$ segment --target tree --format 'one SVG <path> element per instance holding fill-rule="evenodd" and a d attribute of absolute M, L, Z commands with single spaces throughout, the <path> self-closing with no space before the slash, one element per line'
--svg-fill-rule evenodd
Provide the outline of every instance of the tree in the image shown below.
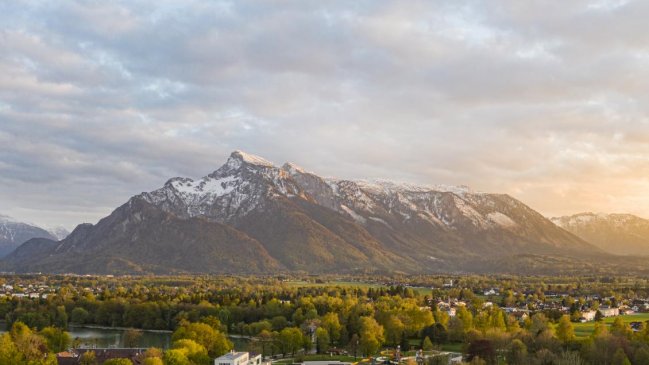
<path fill-rule="evenodd" d="M 288 327 L 279 332 L 279 339 L 280 349 L 283 355 L 290 353 L 295 356 L 295 352 L 301 348 L 303 344 L 303 337 L 302 333 L 298 328 L 294 327 Z"/>
<path fill-rule="evenodd" d="M 342 327 L 340 323 L 339 318 L 337 314 L 332 312 L 329 312 L 322 317 L 321 321 L 321 325 L 328 333 L 332 344 L 340 340 L 341 330 Z"/>
<path fill-rule="evenodd" d="M 384 330 L 382 326 L 378 324 L 374 318 L 366 316 L 360 318 L 360 330 L 359 332 L 360 342 L 359 346 L 362 353 L 369 356 L 375 354 L 380 348 L 384 341 Z"/>
<path fill-rule="evenodd" d="M 647 345 L 636 350 L 634 357 L 634 364 L 649 364 L 649 347 L 648 349 Z"/>
<path fill-rule="evenodd" d="M 547 317 L 542 313 L 536 313 L 531 318 L 532 322 L 529 329 L 532 335 L 536 336 L 545 331 L 550 329 Z"/>
<path fill-rule="evenodd" d="M 599 321 L 601 322 L 595 322 L 594 327 L 594 329 L 591 336 L 594 338 L 600 336 L 604 335 L 608 333 L 608 330 L 606 326 L 603 322 Z"/>
<path fill-rule="evenodd" d="M 631 365 L 631 363 L 626 354 L 622 348 L 618 348 L 613 357 L 612 361 L 612 365 Z"/>
<path fill-rule="evenodd" d="M 385 334 L 385 339 L 388 344 L 395 346 L 401 342 L 402 335 L 405 329 L 405 325 L 403 323 L 399 318 L 394 315 L 390 315 L 387 319 L 384 324 Z"/>
<path fill-rule="evenodd" d="M 434 347 L 432 342 L 428 336 L 426 336 L 422 344 L 422 349 L 425 351 L 429 351 L 433 350 Z"/>
<path fill-rule="evenodd" d="M 19 364 L 22 356 L 18 350 L 11 337 L 8 333 L 0 335 L 0 364 L 4 365 Z"/>
<path fill-rule="evenodd" d="M 322 353 L 326 353 L 329 349 L 330 339 L 329 334 L 327 330 L 321 327 L 320 327 L 316 329 L 316 347 L 317 353 L 321 354 Z"/>
<path fill-rule="evenodd" d="M 82 365 L 97 365 L 96 355 L 94 351 L 85 351 L 80 357 L 79 364 Z"/>
<path fill-rule="evenodd" d="M 133 348 L 138 346 L 140 339 L 142 336 L 142 332 L 141 330 L 133 329 L 129 329 L 125 331 L 123 335 L 123 339 L 124 347 L 129 348 Z"/>
<path fill-rule="evenodd" d="M 210 362 L 210 358 L 205 347 L 192 340 L 188 339 L 180 339 L 182 340 L 175 341 L 173 345 L 173 349 L 181 350 L 189 361 L 194 364 L 201 365 L 208 365 Z"/>
<path fill-rule="evenodd" d="M 585 363 L 581 357 L 578 352 L 570 352 L 566 351 L 561 353 L 558 360 L 555 364 L 560 365 L 585 365 Z"/>
<path fill-rule="evenodd" d="M 563 315 L 560 320 L 557 326 L 556 331 L 557 338 L 561 341 L 564 345 L 574 340 L 575 338 L 574 326 L 570 320 L 570 315 Z"/>
<path fill-rule="evenodd" d="M 354 355 L 355 360 L 357 356 L 357 353 L 360 341 L 358 334 L 354 333 L 351 338 L 349 342 L 350 349 L 353 353 Z"/>
<path fill-rule="evenodd" d="M 86 323 L 86 322 L 90 316 L 90 315 L 87 310 L 81 307 L 77 307 L 72 310 L 70 317 L 70 321 L 73 323 L 78 324 L 82 324 Z"/>
<path fill-rule="evenodd" d="M 490 365 L 495 364 L 496 356 L 495 350 L 491 342 L 491 341 L 480 339 L 474 341 L 470 343 L 467 351 L 469 362 L 477 358 L 483 360 Z"/>
<path fill-rule="evenodd" d="M 164 352 L 163 361 L 165 365 L 191 365 L 191 364 L 184 351 L 180 349 L 172 349 Z"/>
<path fill-rule="evenodd" d="M 48 349 L 52 352 L 57 353 L 65 350 L 69 347 L 71 343 L 71 339 L 70 335 L 66 332 L 58 328 L 51 327 L 47 327 L 40 331 L 40 335 L 44 337 L 47 344 Z"/>
<path fill-rule="evenodd" d="M 209 356 L 216 357 L 223 355 L 233 348 L 233 344 L 220 331 L 216 330 L 209 325 L 204 323 L 184 323 L 172 334 L 172 340 L 175 341 L 182 339 L 190 339 L 200 344 L 207 349 Z"/>
<path fill-rule="evenodd" d="M 527 347 L 522 341 L 518 339 L 514 339 L 511 343 L 509 347 L 509 352 L 508 350 L 507 358 L 508 364 L 513 365 L 525 365 L 527 362 Z"/>
<path fill-rule="evenodd" d="M 145 358 L 142 364 L 145 365 L 164 365 L 163 361 L 161 358 L 155 357 L 151 357 L 149 358 Z"/>
<path fill-rule="evenodd" d="M 103 365 L 133 365 L 132 361 L 130 359 L 122 358 L 118 358 L 114 359 L 110 359 L 104 362 Z"/>
<path fill-rule="evenodd" d="M 620 317 L 616 317 L 612 325 L 611 326 L 611 334 L 622 337 L 630 337 L 632 333 L 632 331 L 629 325 L 630 324 L 625 323 L 623 319 Z"/>
<path fill-rule="evenodd" d="M 426 336 L 430 338 L 433 343 L 439 343 L 437 344 L 445 343 L 448 339 L 448 332 L 444 326 L 440 323 L 436 323 L 427 327 L 422 331 L 422 336 L 426 337 Z"/>

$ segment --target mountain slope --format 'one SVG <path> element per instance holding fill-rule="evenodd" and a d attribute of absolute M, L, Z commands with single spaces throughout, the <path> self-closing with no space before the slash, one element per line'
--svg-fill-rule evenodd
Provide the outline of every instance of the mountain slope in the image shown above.
<path fill-rule="evenodd" d="M 47 231 L 41 228 L 28 223 L 20 222 L 8 216 L 0 215 L 0 257 L 4 257 L 15 249 L 21 244 L 26 241 L 33 238 L 39 238 L 56 239 L 56 237 Z"/>
<path fill-rule="evenodd" d="M 126 272 L 267 272 L 282 270 L 317 272 L 428 272 L 470 270 L 480 261 L 491 261 L 516 254 L 567 255 L 602 254 L 598 249 L 557 226 L 524 204 L 507 195 L 474 192 L 465 187 L 421 186 L 380 181 L 375 182 L 325 179 L 289 163 L 279 167 L 259 157 L 235 150 L 223 166 L 201 179 L 175 178 L 169 180 L 159 189 L 135 196 L 97 224 L 80 226 L 54 248 L 42 242 L 32 242 L 31 247 L 43 246 L 48 255 L 29 258 L 30 246 L 21 247 L 0 264 L 0 268 L 18 271 Z"/>
<path fill-rule="evenodd" d="M 605 214 L 581 213 L 576 215 L 552 218 L 552 221 L 557 225 L 606 251 L 617 254 L 649 256 L 649 220 L 628 214 Z"/>
<path fill-rule="evenodd" d="M 277 270 L 281 267 L 258 242 L 233 228 L 199 218 L 182 219 L 165 212 L 138 198 L 134 198 L 95 225 L 81 225 L 66 239 L 58 243 L 46 240 L 28 241 L 4 260 L 3 269 L 21 272 L 27 271 L 93 273 L 156 273 L 189 272 L 224 273 L 232 272 L 259 273 Z"/>

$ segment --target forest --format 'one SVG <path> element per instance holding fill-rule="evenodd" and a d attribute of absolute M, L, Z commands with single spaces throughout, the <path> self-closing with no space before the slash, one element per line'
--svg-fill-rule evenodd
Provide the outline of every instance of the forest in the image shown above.
<path fill-rule="evenodd" d="M 140 362 L 147 364 L 210 364 L 214 358 L 234 348 L 228 336 L 238 336 L 251 340 L 249 349 L 287 364 L 320 355 L 335 354 L 342 359 L 369 364 L 379 356 L 414 364 L 416 351 L 421 349 L 428 364 L 447 363 L 451 354 L 462 354 L 464 362 L 477 364 L 649 364 L 649 310 L 649 286 L 646 279 L 633 277 L 541 277 L 491 276 L 343 277 L 284 276 L 262 277 L 204 276 L 138 277 L 12 275 L 0 278 L 0 315 L 5 318 L 8 331 L 0 337 L 0 364 L 56 364 L 55 354 L 78 346 L 66 331 L 70 325 L 80 326 L 89 325 L 130 328 L 127 334 L 137 340 L 138 330 L 173 330 L 171 347 L 167 349 L 148 349 Z M 605 308 L 615 308 L 620 314 L 605 318 Z M 592 321 L 583 320 L 588 312 L 597 313 Z M 89 351 L 86 364 L 94 364 Z"/>

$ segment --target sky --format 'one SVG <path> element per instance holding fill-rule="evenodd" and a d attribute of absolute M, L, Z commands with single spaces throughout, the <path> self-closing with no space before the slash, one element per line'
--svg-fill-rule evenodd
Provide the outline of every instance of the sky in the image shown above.
<path fill-rule="evenodd" d="M 62 225 L 70 229 L 82 222 L 93 223 L 140 192 L 154 190 L 173 176 L 201 177 L 223 165 L 232 150 L 244 150 L 280 164 L 289 160 L 320 175 L 354 179 L 382 178 L 414 183 L 467 185 L 478 191 L 508 193 L 549 217 L 586 211 L 632 213 L 649 218 L 649 22 L 649 2 L 645 1 L 306 1 L 128 1 L 0 1 L 0 213 L 45 226 Z"/>

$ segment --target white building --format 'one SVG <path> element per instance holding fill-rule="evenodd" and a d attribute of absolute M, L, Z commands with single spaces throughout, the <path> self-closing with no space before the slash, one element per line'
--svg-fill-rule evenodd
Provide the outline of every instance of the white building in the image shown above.
<path fill-rule="evenodd" d="M 580 319 L 581 322 L 593 321 L 594 320 L 596 315 L 596 311 L 592 310 L 588 310 L 590 311 L 586 311 L 582 312 L 582 315 Z"/>
<path fill-rule="evenodd" d="M 599 310 L 603 316 L 604 317 L 609 317 L 618 316 L 620 313 L 619 308 L 607 307 L 608 306 L 603 306 L 599 308 Z"/>
<path fill-rule="evenodd" d="M 270 362 L 262 362 L 262 355 L 256 355 L 250 356 L 249 352 L 236 352 L 232 351 L 220 357 L 219 357 L 214 360 L 214 365 L 270 365 Z"/>

